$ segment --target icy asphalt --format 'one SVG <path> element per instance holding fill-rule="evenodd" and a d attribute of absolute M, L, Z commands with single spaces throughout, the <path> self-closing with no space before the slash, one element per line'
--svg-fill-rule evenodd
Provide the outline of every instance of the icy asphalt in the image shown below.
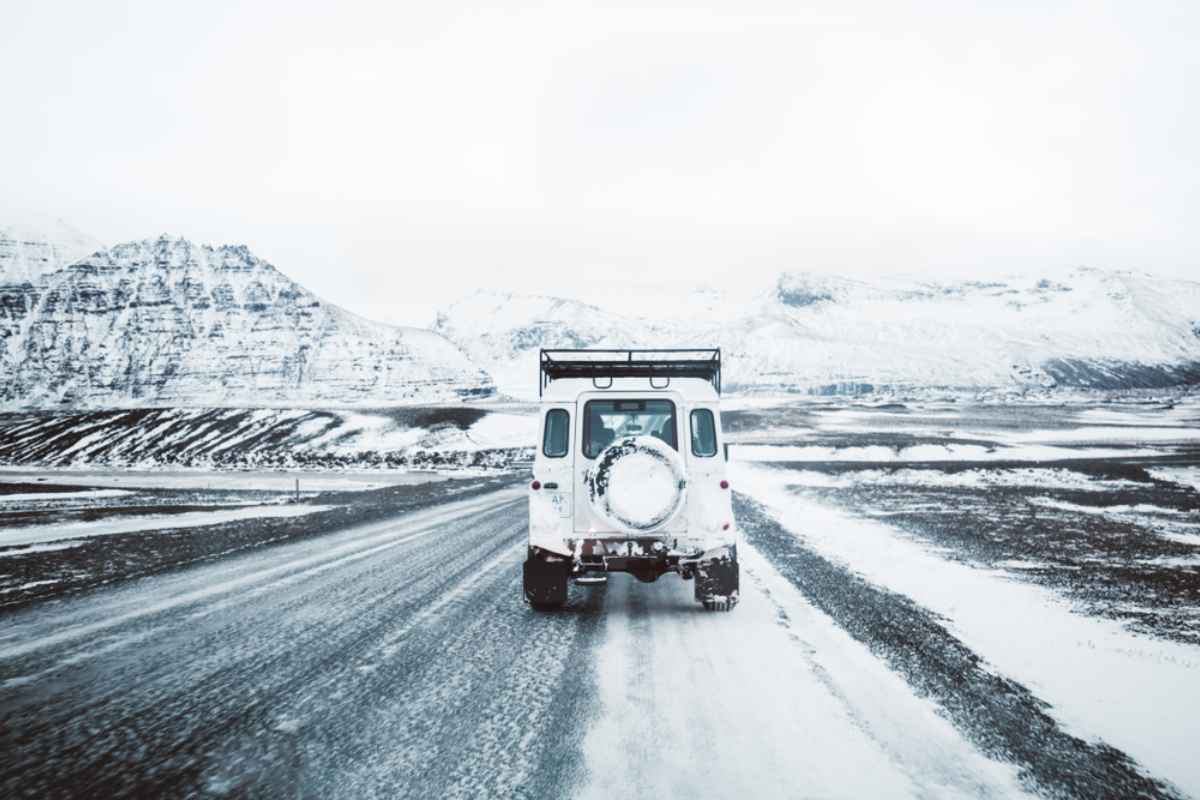
<path fill-rule="evenodd" d="M 745 506 L 742 603 L 731 614 L 706 614 L 691 601 L 690 585 L 668 576 L 653 585 L 614 575 L 606 586 L 574 587 L 565 611 L 535 614 L 521 601 L 520 574 L 527 516 L 523 489 L 508 489 L 418 510 L 367 525 L 22 609 L 0 619 L 0 797 L 112 796 L 387 797 L 1009 797 L 1030 794 L 1069 797 L 1174 796 L 1119 751 L 1075 739 L 1060 729 L 1028 691 L 992 675 L 928 613 L 899 596 L 872 588 L 808 552 L 761 508 Z"/>

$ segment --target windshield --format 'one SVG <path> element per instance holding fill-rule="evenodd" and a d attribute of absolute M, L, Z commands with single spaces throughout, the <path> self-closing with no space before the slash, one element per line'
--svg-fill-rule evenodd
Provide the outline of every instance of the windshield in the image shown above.
<path fill-rule="evenodd" d="M 594 400 L 586 402 L 585 411 L 584 440 L 584 456 L 594 458 L 616 438 L 627 436 L 654 436 L 677 450 L 675 414 L 675 404 L 668 400 Z"/>

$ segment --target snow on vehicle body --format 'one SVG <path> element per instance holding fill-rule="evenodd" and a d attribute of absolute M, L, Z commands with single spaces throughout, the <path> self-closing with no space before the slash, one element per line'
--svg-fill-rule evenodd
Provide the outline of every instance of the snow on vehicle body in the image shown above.
<path fill-rule="evenodd" d="M 539 365 L 541 396 L 539 435 L 530 490 L 529 551 L 525 566 L 525 596 L 535 608 L 555 607 L 566 600 L 568 580 L 589 574 L 622 571 L 649 583 L 669 571 L 696 581 L 695 596 L 707 609 L 731 608 L 738 598 L 737 530 L 733 517 L 720 422 L 720 350 L 542 350 Z"/>

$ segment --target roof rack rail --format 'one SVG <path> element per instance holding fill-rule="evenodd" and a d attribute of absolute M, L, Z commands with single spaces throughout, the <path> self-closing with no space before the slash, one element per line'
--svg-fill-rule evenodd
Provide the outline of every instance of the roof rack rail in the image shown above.
<path fill-rule="evenodd" d="M 721 391 L 721 348 L 623 349 L 543 349 L 539 353 L 539 397 L 553 380 L 569 378 L 590 378 L 594 381 L 598 378 L 634 377 L 659 378 L 699 378 L 710 382 L 719 395 Z"/>

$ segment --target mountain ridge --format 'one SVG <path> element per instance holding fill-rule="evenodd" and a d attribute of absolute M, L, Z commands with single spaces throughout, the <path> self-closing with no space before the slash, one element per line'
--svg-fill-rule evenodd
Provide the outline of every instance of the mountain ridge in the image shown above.
<path fill-rule="evenodd" d="M 114 245 L 42 276 L 36 283 L 0 285 L 0 404 L 10 407 L 85 407 L 162 405 L 253 405 L 267 403 L 337 404 L 434 402 L 492 395 L 491 379 L 446 339 L 429 331 L 378 324 L 320 299 L 242 245 L 201 245 L 165 234 L 161 237 Z"/>
<path fill-rule="evenodd" d="M 526 398 L 536 392 L 532 366 L 538 347 L 651 347 L 720 346 L 723 350 L 727 385 L 732 391 L 825 393 L 908 392 L 924 389 L 1017 393 L 1065 388 L 1113 390 L 1200 384 L 1200 283 L 1131 271 L 1078 267 L 1046 273 L 948 282 L 891 275 L 872 281 L 819 272 L 784 272 L 767 289 L 695 290 L 665 298 L 671 313 L 655 320 L 560 297 L 477 291 L 440 312 L 433 326 L 480 363 L 487 363 L 502 392 Z"/>
<path fill-rule="evenodd" d="M 890 274 L 871 279 L 813 270 L 780 272 L 770 283 L 646 290 L 617 301 L 588 302 L 561 296 L 479 289 L 439 311 L 430 330 L 379 323 L 321 299 L 242 245 L 206 245 L 167 235 L 103 248 L 59 219 L 0 228 L 0 408 L 406 404 L 494 396 L 497 389 L 520 400 L 536 396 L 535 356 L 541 347 L 722 347 L 726 387 L 733 392 L 902 393 L 926 390 L 1021 393 L 1073 388 L 1108 390 L 1200 385 L 1200 283 L 1133 271 L 1083 267 L 953 281 Z M 93 252 L 61 264 L 72 252 Z"/>

